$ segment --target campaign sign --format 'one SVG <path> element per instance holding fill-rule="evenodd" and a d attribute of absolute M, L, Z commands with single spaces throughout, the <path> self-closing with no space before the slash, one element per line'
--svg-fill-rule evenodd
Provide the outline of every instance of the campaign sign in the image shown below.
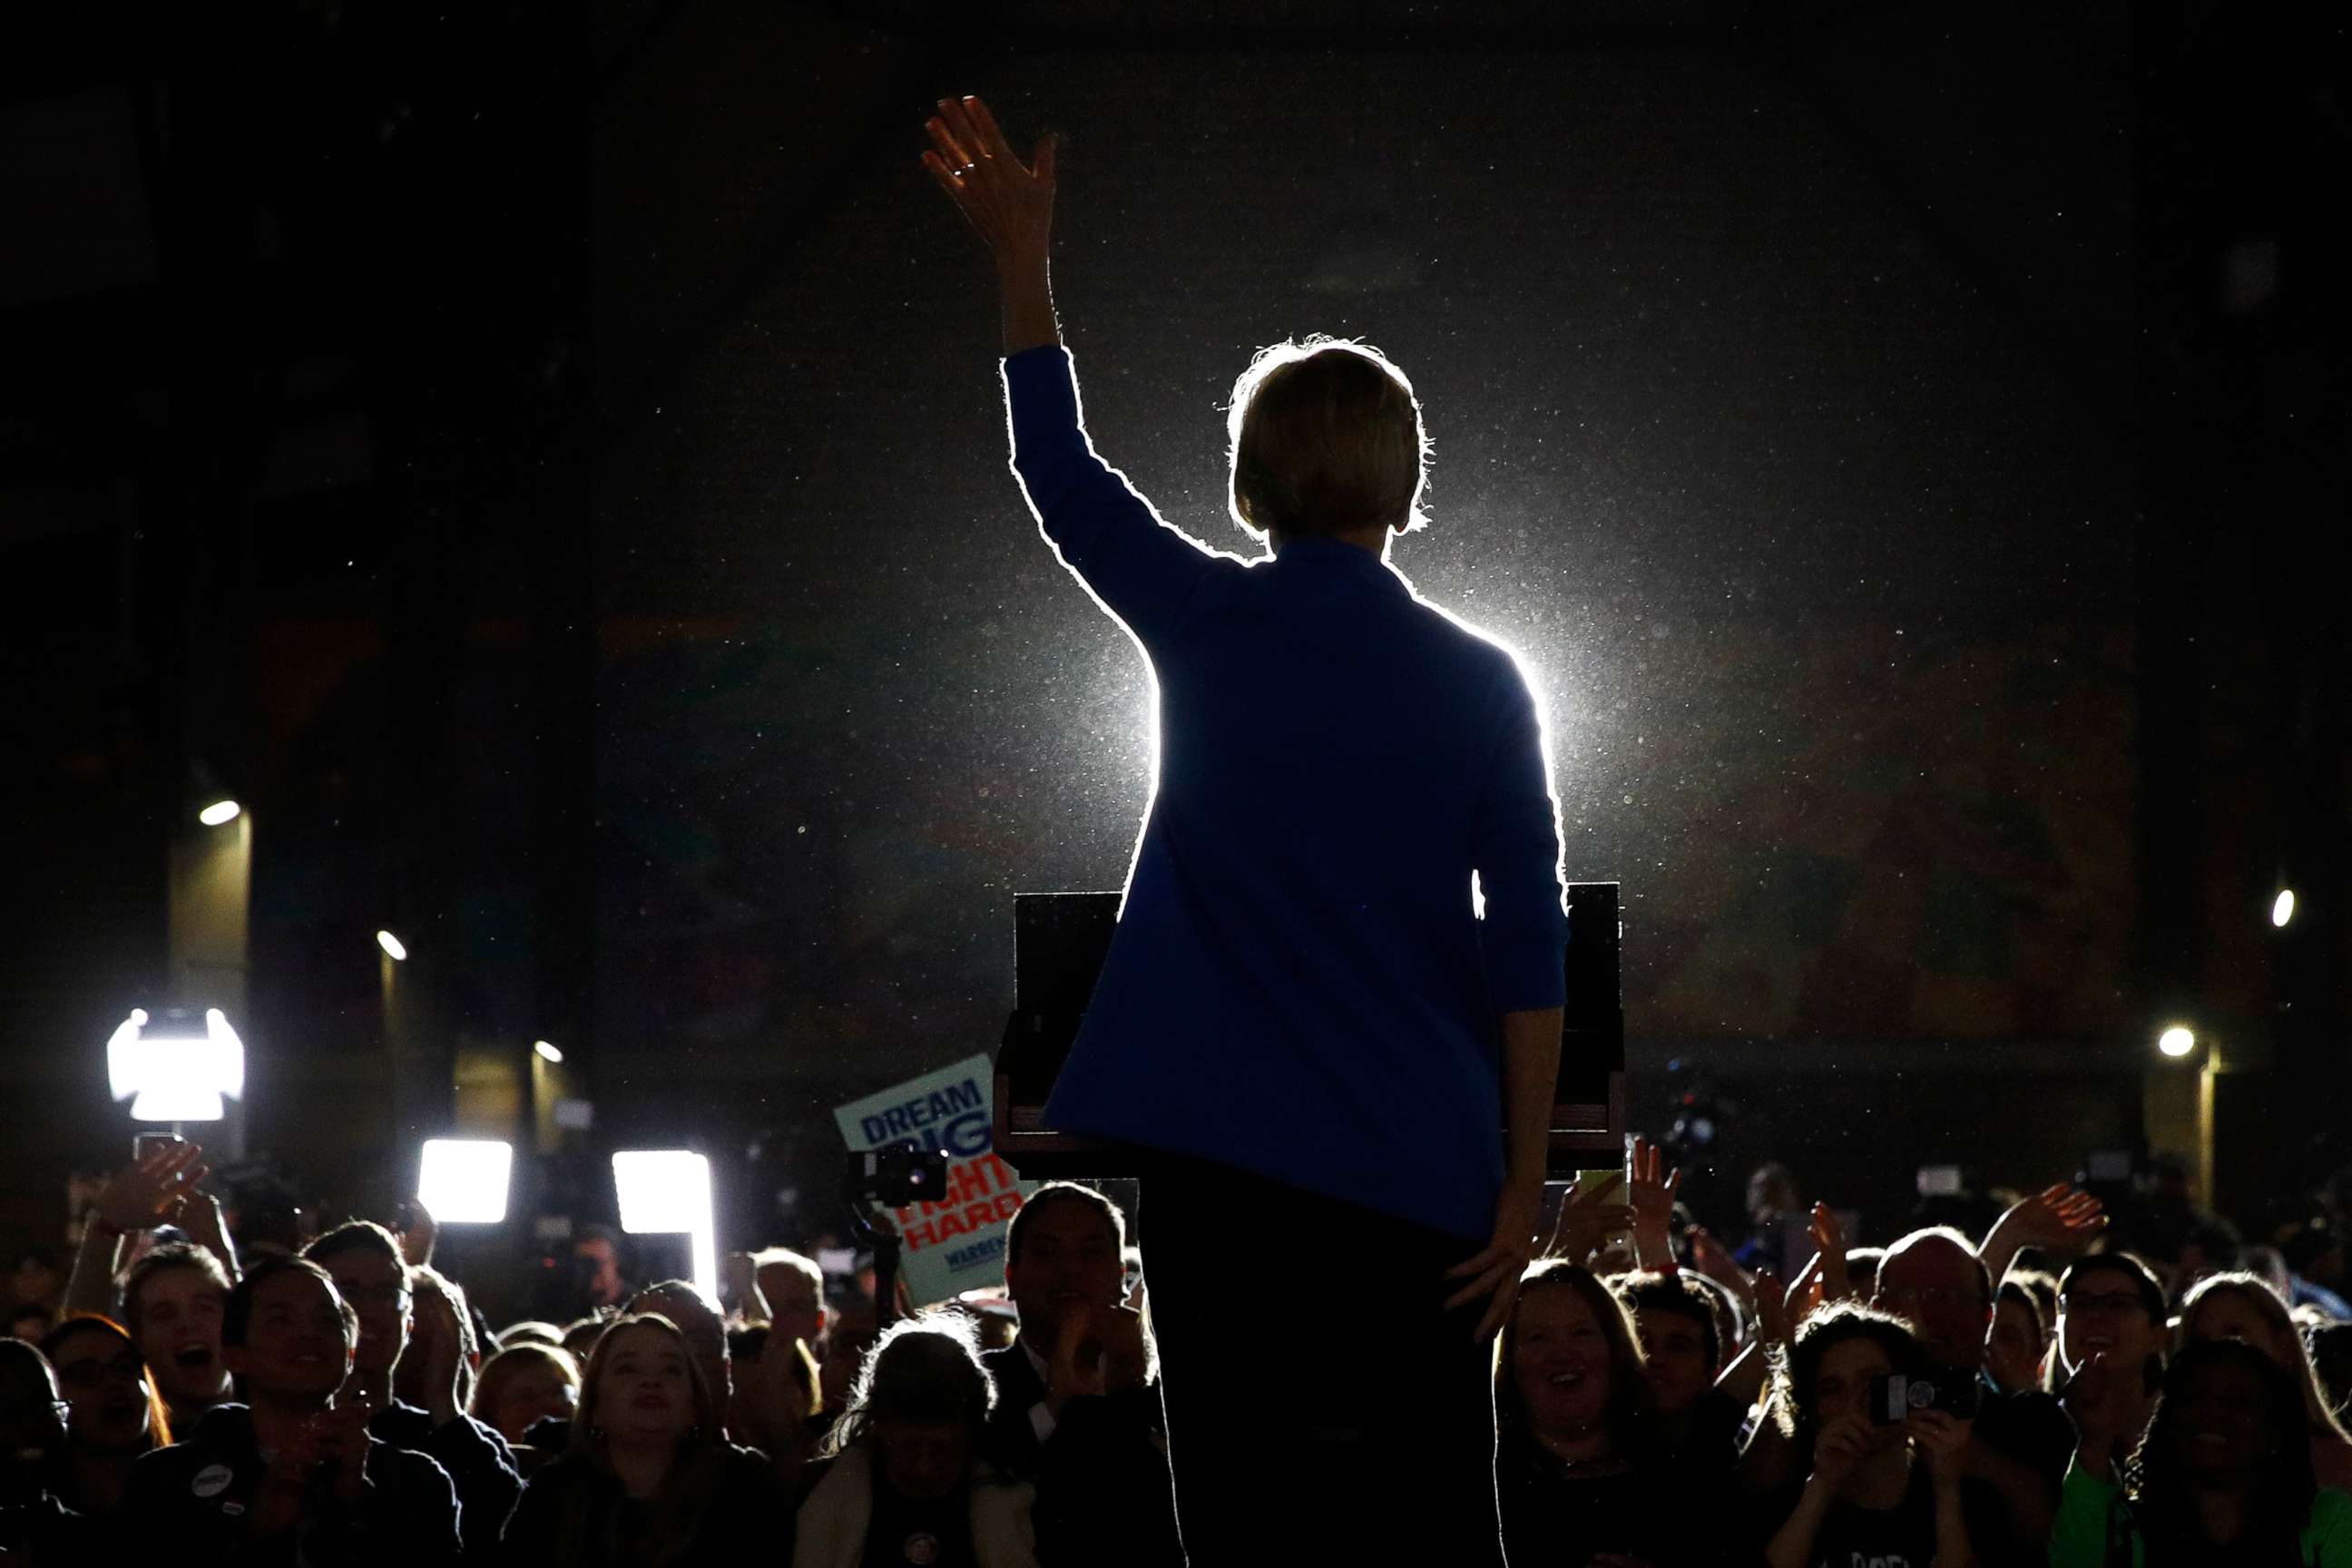
<path fill-rule="evenodd" d="M 946 1186 L 939 1199 L 892 1210 L 902 1242 L 901 1272 L 917 1308 L 947 1300 L 962 1291 L 1002 1282 L 1008 1222 L 1037 1184 L 1023 1182 L 992 1150 L 992 1087 L 994 1067 L 983 1053 L 835 1109 L 836 1121 L 852 1152 L 911 1142 L 945 1152 L 949 1163 Z"/>

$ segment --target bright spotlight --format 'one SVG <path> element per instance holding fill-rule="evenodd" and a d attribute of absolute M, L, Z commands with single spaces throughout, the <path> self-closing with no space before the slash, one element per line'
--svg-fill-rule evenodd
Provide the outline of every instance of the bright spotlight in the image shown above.
<path fill-rule="evenodd" d="M 432 1139 L 423 1142 L 417 1197 L 437 1222 L 462 1224 L 499 1224 L 506 1218 L 512 1157 L 511 1146 L 506 1142 Z"/>
<path fill-rule="evenodd" d="M 2271 913 L 2271 920 L 2274 928 L 2282 928 L 2288 924 L 2294 915 L 2296 900 L 2294 892 L 2290 889 L 2280 890 L 2275 897 Z"/>
<path fill-rule="evenodd" d="M 199 813 L 199 822 L 205 826 L 219 826 L 232 821 L 241 815 L 242 808 L 239 803 L 232 799 L 225 799 L 208 805 Z"/>
<path fill-rule="evenodd" d="M 2187 1057 L 2195 1049 L 2196 1039 L 2191 1030 L 2179 1025 L 2164 1029 L 2158 1039 L 2158 1048 L 2165 1056 L 2177 1058 Z"/>
<path fill-rule="evenodd" d="M 110 1089 L 115 1100 L 131 1100 L 131 1115 L 136 1120 L 154 1121 L 218 1121 L 226 1117 L 224 1096 L 242 1099 L 245 1064 L 242 1042 L 219 1008 L 206 1010 L 202 1035 L 193 1033 L 193 1019 L 184 1025 L 152 1024 L 145 1010 L 134 1009 L 110 1038 L 107 1048 Z"/>
<path fill-rule="evenodd" d="M 712 1195 L 708 1157 L 686 1151 L 642 1151 L 614 1152 L 612 1162 L 623 1229 L 633 1234 L 687 1232 L 690 1237 L 693 1280 L 698 1289 L 711 1301 L 719 1299 Z"/>
<path fill-rule="evenodd" d="M 551 1042 L 544 1040 L 534 1041 L 533 1050 L 539 1057 L 551 1064 L 561 1064 L 564 1058 L 563 1052 Z"/>
<path fill-rule="evenodd" d="M 404 961 L 408 955 L 407 951 L 400 940 L 387 931 L 379 930 L 376 933 L 376 941 L 384 953 L 395 962 Z"/>

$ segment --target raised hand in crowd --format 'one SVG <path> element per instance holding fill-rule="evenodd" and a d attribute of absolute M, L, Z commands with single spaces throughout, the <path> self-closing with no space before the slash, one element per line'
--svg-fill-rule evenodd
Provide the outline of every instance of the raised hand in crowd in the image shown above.
<path fill-rule="evenodd" d="M 200 1146 L 188 1141 L 151 1146 L 140 1160 L 110 1176 L 99 1189 L 68 1282 L 63 1307 L 64 1313 L 92 1312 L 113 1317 L 118 1311 L 115 1279 L 122 1263 L 122 1242 L 164 1225 L 179 1223 L 193 1207 L 206 1211 L 213 1234 L 220 1234 L 217 1206 L 208 1202 L 196 1205 L 197 1185 L 208 1173 Z"/>
<path fill-rule="evenodd" d="M 1816 1202 L 1811 1207 L 1809 1227 L 1819 1266 L 1820 1299 L 1824 1301 L 1850 1300 L 1855 1295 L 1849 1277 L 1846 1258 L 1847 1246 L 1843 1228 L 1834 1211 L 1824 1202 Z"/>
<path fill-rule="evenodd" d="M 1752 1295 L 1755 1308 L 1754 1341 L 1759 1344 L 1784 1349 L 1790 1344 L 1796 1321 L 1790 1307 L 1790 1290 L 1775 1271 L 1768 1268 L 1759 1271 L 1755 1278 Z"/>
<path fill-rule="evenodd" d="M 2107 1220 L 2099 1199 L 2079 1188 L 2059 1182 L 2011 1205 L 1988 1231 L 1978 1253 L 1997 1287 L 2019 1253 L 2027 1247 L 2070 1256 L 2081 1252 L 2106 1228 Z"/>
<path fill-rule="evenodd" d="M 1824 1275 L 1823 1253 L 1818 1251 L 1788 1284 L 1782 1296 L 1781 1310 L 1791 1329 L 1829 1301 Z"/>
<path fill-rule="evenodd" d="M 2062 1388 L 2061 1400 L 2077 1432 L 2074 1464 L 2100 1480 L 2109 1479 L 2117 1442 L 2126 1435 L 2114 1394 L 2115 1375 L 2105 1352 L 2098 1352 L 2076 1369 Z"/>
<path fill-rule="evenodd" d="M 770 1323 L 772 1314 L 760 1285 L 756 1260 L 749 1251 L 737 1250 L 727 1253 L 721 1262 L 723 1300 L 730 1304 L 730 1326 L 741 1327 Z"/>
<path fill-rule="evenodd" d="M 404 1211 L 399 1223 L 394 1229 L 403 1260 L 412 1268 L 430 1266 L 438 1233 L 438 1222 L 420 1198 L 410 1198 L 403 1207 Z"/>
<path fill-rule="evenodd" d="M 1589 1186 L 1571 1185 L 1563 1195 L 1550 1236 L 1539 1256 L 1584 1265 L 1601 1249 L 1609 1236 L 1628 1230 L 1634 1222 L 1634 1207 L 1625 1200 L 1622 1173 L 1611 1173 Z"/>
<path fill-rule="evenodd" d="M 1744 1310 L 1754 1316 L 1757 1305 L 1757 1284 L 1713 1232 L 1703 1226 L 1693 1225 L 1688 1231 L 1693 1269 L 1729 1289 L 1740 1302 Z"/>
<path fill-rule="evenodd" d="M 1668 1268 L 1675 1265 L 1671 1237 L 1672 1213 L 1683 1172 L 1665 1168 L 1662 1151 L 1646 1138 L 1636 1136 L 1630 1158 L 1631 1179 L 1626 1184 L 1627 1205 L 1632 1213 L 1632 1229 L 1636 1264 L 1645 1269 Z"/>
<path fill-rule="evenodd" d="M 1150 1360 L 1140 1313 L 1123 1304 L 1092 1304 L 1083 1310 L 1072 1310 L 1061 1320 L 1047 1358 L 1047 1412 L 1059 1420 L 1069 1400 L 1085 1395 L 1104 1395 L 1143 1387 L 1148 1380 Z"/>
<path fill-rule="evenodd" d="M 142 1159 L 114 1174 L 100 1190 L 93 1213 L 100 1226 L 122 1235 L 178 1222 L 196 1186 L 209 1172 L 199 1145 L 184 1142 L 151 1146 Z"/>
<path fill-rule="evenodd" d="M 1761 1270 L 1751 1284 L 1743 1283 L 1744 1300 L 1748 1311 L 1747 1342 L 1727 1359 L 1715 1384 L 1718 1392 L 1737 1402 L 1743 1409 L 1754 1405 L 1765 1390 L 1771 1354 L 1776 1350 L 1786 1352 L 1791 1323 L 1786 1302 L 1785 1289 L 1776 1273 Z"/>
<path fill-rule="evenodd" d="M 194 1243 L 206 1248 L 217 1258 L 232 1281 L 240 1275 L 238 1253 L 230 1237 L 221 1201 L 214 1193 L 199 1190 L 190 1194 L 177 1223 Z"/>

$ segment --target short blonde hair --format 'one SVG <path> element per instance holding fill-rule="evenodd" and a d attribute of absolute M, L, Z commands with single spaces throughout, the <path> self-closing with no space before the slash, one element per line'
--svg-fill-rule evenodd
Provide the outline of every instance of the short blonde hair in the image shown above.
<path fill-rule="evenodd" d="M 1378 349 L 1359 341 L 1316 333 L 1261 349 L 1235 384 L 1228 412 L 1232 517 L 1252 536 L 1341 533 L 1379 524 L 1402 534 L 1427 525 L 1420 503 L 1432 447 L 1410 380 Z"/>

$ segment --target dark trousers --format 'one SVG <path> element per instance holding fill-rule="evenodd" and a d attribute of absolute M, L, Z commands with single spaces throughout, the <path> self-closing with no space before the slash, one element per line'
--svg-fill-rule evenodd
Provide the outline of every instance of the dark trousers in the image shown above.
<path fill-rule="evenodd" d="M 1223 1167 L 1156 1163 L 1141 1183 L 1139 1221 L 1149 1303 L 1162 1368 L 1162 1394 L 1179 1522 L 1190 1568 L 1244 1568 L 1255 1563 L 1442 1564 L 1446 1568 L 1497 1568 L 1502 1563 L 1495 1489 L 1490 1343 L 1472 1343 L 1486 1300 L 1444 1313 L 1442 1303 L 1466 1282 L 1440 1278 L 1484 1245 Z"/>

